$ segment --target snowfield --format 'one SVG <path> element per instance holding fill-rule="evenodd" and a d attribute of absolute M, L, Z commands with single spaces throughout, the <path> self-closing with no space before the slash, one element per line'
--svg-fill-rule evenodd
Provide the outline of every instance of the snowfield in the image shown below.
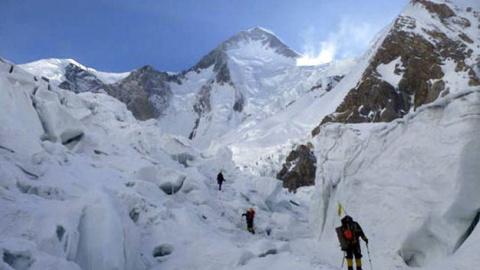
<path fill-rule="evenodd" d="M 390 25 L 378 35 L 371 48 L 359 60 L 346 60 L 315 67 L 297 67 L 295 61 L 270 51 L 257 57 L 258 52 L 267 50 L 262 42 L 252 42 L 228 51 L 228 63 L 234 84 L 212 84 L 211 92 L 212 108 L 198 126 L 193 140 L 187 139 L 195 124 L 196 112 L 191 110 L 197 98 L 195 90 L 213 80 L 213 67 L 185 74 L 182 86 L 172 84 L 173 99 L 165 118 L 159 120 L 137 121 L 123 103 L 105 94 L 85 92 L 77 94 L 55 87 L 64 79 L 59 75 L 72 60 L 47 59 L 31 65 L 16 65 L 0 58 L 0 233 L 0 270 L 109 270 L 212 269 L 339 270 L 345 267 L 335 230 L 341 223 L 336 209 L 340 202 L 345 212 L 359 222 L 369 240 L 369 248 L 362 241 L 363 269 L 404 270 L 480 270 L 480 232 L 477 225 L 480 218 L 480 87 L 467 83 L 465 71 L 456 71 L 454 60 L 446 59 L 441 65 L 448 91 L 434 102 L 419 107 L 402 118 L 388 123 L 343 124 L 329 123 L 322 126 L 318 135 L 312 139 L 310 132 L 327 115 L 333 112 L 362 77 L 363 72 L 388 33 Z M 317 160 L 316 186 L 300 188 L 296 193 L 288 193 L 274 177 L 289 151 L 297 144 L 312 142 Z M 470 44 L 471 56 L 465 60 L 470 64 L 478 62 L 480 38 L 478 34 L 480 4 L 465 0 L 446 1 L 471 21 L 472 26 L 464 31 L 475 41 Z M 446 29 L 418 3 L 406 8 L 403 14 L 419 19 L 416 30 L 437 28 L 452 36 L 456 26 Z M 377 67 L 378 76 L 396 87 L 401 76 L 393 72 L 400 63 L 397 59 Z M 253 206 L 256 212 L 254 236 L 248 232 L 242 213 Z M 331 76 L 346 76 L 332 89 L 309 90 L 313 85 L 331 83 Z M 107 74 L 89 69 L 105 82 L 116 82 L 129 74 Z M 245 94 L 245 114 L 231 110 L 240 93 Z M 221 169 L 226 180 L 219 192 L 216 177 Z"/>
<path fill-rule="evenodd" d="M 318 244 L 309 237 L 307 215 L 309 190 L 300 197 L 287 193 L 276 179 L 246 175 L 235 169 L 231 151 L 220 145 L 203 152 L 193 149 L 185 138 L 162 133 L 154 121 L 137 122 L 123 104 L 106 95 L 89 93 L 75 94 L 52 86 L 17 67 L 10 74 L 11 64 L 3 61 L 0 65 L 1 114 L 0 145 L 0 196 L 2 220 L 0 224 L 0 250 L 3 254 L 0 269 L 190 269 L 263 268 L 274 263 L 291 268 L 316 269 L 318 260 L 295 247 L 307 245 L 313 247 Z M 247 232 L 245 221 L 240 215 L 252 205 L 257 210 L 256 236 Z M 216 175 L 220 169 L 225 171 L 226 182 L 223 191 L 217 191 Z"/>
<path fill-rule="evenodd" d="M 2 269 L 323 269 L 340 269 L 342 258 L 333 229 L 340 224 L 336 212 L 337 202 L 341 202 L 348 213 L 360 222 L 370 240 L 370 257 L 375 268 L 386 269 L 475 269 L 480 236 L 475 228 L 480 206 L 477 194 L 480 187 L 478 166 L 480 143 L 477 135 L 480 130 L 480 90 L 461 91 L 443 98 L 402 119 L 386 124 L 326 125 L 314 141 L 319 159 L 316 187 L 302 188 L 295 194 L 287 193 L 276 179 L 245 174 L 237 169 L 229 149 L 219 144 L 201 152 L 191 147 L 186 139 L 160 132 L 154 121 L 137 122 L 123 104 L 103 94 L 82 93 L 78 95 L 49 86 L 45 81 L 34 81 L 33 76 L 17 67 L 9 74 L 11 63 L 1 63 L 0 92 L 1 97 L 0 162 L 1 239 Z M 257 212 L 255 236 L 248 233 L 241 214 L 253 204 Z M 215 177 L 220 168 L 227 172 L 223 191 L 218 191 Z M 367 252 L 364 247 L 364 269 L 369 267 Z"/>

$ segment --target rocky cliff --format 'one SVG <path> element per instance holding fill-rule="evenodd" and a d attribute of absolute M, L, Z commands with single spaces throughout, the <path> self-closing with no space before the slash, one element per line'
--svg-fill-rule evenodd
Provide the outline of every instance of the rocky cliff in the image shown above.
<path fill-rule="evenodd" d="M 374 54 L 357 85 L 351 90 L 337 110 L 323 119 L 320 125 L 311 134 L 317 135 L 321 124 L 329 122 L 356 123 L 367 122 L 387 122 L 400 117 L 419 107 L 453 91 L 459 87 L 474 87 L 480 85 L 480 58 L 479 54 L 480 34 L 479 26 L 480 16 L 475 3 L 471 3 L 474 7 L 455 1 L 448 1 L 444 3 L 422 0 L 414 0 L 394 22 L 378 49 Z M 460 77 L 462 84 L 453 78 Z"/>

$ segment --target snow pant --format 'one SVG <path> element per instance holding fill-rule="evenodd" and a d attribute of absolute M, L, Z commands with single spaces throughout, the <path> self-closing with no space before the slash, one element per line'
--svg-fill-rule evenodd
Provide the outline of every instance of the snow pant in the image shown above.
<path fill-rule="evenodd" d="M 356 267 L 357 270 L 362 270 L 362 263 L 361 259 L 362 255 L 361 252 L 360 245 L 358 242 L 355 244 L 350 245 L 345 251 L 346 253 L 345 259 L 346 257 L 348 270 L 353 270 L 353 257 L 355 257 L 355 261 Z"/>
<path fill-rule="evenodd" d="M 253 234 L 255 234 L 254 228 L 253 225 L 253 220 L 247 220 L 247 230 Z"/>
<path fill-rule="evenodd" d="M 220 191 L 221 189 L 221 188 L 223 181 L 218 181 L 219 189 Z"/>

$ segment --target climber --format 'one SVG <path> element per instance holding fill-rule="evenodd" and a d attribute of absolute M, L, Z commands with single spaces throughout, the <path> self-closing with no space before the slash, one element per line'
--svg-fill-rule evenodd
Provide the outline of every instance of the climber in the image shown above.
<path fill-rule="evenodd" d="M 246 211 L 246 212 L 242 214 L 242 218 L 244 216 L 246 216 L 247 228 L 247 230 L 253 234 L 255 234 L 254 227 L 253 222 L 254 224 L 254 220 L 255 212 L 253 208 L 254 207 L 250 207 L 250 209 Z"/>
<path fill-rule="evenodd" d="M 221 190 L 222 183 L 225 181 L 226 181 L 223 176 L 222 171 L 221 169 L 217 176 L 217 181 L 219 186 L 219 190 Z"/>
<path fill-rule="evenodd" d="M 342 226 L 336 228 L 337 235 L 340 242 L 341 248 L 346 254 L 345 259 L 346 257 L 348 270 L 353 270 L 353 256 L 355 256 L 356 270 L 362 270 L 362 264 L 361 257 L 362 257 L 360 245 L 359 238 L 360 237 L 365 241 L 368 248 L 368 240 L 359 224 L 353 220 L 350 216 L 346 215 L 345 217 L 341 219 Z"/>

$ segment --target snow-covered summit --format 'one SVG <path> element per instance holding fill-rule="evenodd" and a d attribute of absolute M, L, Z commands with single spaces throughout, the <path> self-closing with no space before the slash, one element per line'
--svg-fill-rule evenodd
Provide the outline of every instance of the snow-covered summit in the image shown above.
<path fill-rule="evenodd" d="M 20 65 L 19 66 L 29 72 L 36 75 L 45 77 L 47 78 L 57 85 L 61 83 L 65 80 L 65 70 L 67 66 L 71 64 L 76 66 L 84 70 L 87 70 L 87 68 L 79 63 L 72 59 L 58 59 L 52 58 L 50 59 L 44 59 Z"/>
<path fill-rule="evenodd" d="M 204 147 L 208 146 L 213 140 L 233 130 L 241 124 L 247 122 L 253 123 L 258 122 L 284 109 L 290 104 L 305 95 L 321 81 L 332 81 L 332 86 L 339 81 L 327 79 L 327 77 L 335 77 L 340 78 L 347 73 L 353 61 L 345 61 L 344 69 L 331 69 L 324 66 L 306 67 L 297 67 L 296 58 L 300 55 L 288 47 L 269 31 L 257 27 L 246 31 L 242 31 L 225 41 L 205 56 L 193 67 L 177 76 L 177 83 L 170 84 L 173 93 L 177 93 L 182 95 L 174 95 L 169 111 L 159 124 L 170 132 L 187 136 Z M 182 127 L 175 124 L 178 118 L 184 119 Z M 335 74 L 334 70 L 340 71 Z"/>
<path fill-rule="evenodd" d="M 254 41 L 260 41 L 266 47 L 273 50 L 277 53 L 286 57 L 292 58 L 296 58 L 300 56 L 300 54 L 296 52 L 288 46 L 281 41 L 274 33 L 270 31 L 260 27 L 256 27 L 246 31 L 242 31 L 235 36 L 231 38 L 225 42 L 225 46 L 231 46 L 230 48 L 234 47 L 235 45 L 238 46 L 242 43 L 246 43 Z"/>
<path fill-rule="evenodd" d="M 230 71 L 226 63 L 231 59 L 230 51 L 242 50 L 244 52 L 251 52 L 248 54 L 242 56 L 254 59 L 263 55 L 268 54 L 270 50 L 276 54 L 284 57 L 291 58 L 299 57 L 298 53 L 294 51 L 286 45 L 270 31 L 264 29 L 259 27 L 256 27 L 246 31 L 241 31 L 235 35 L 220 44 L 213 50 L 205 56 L 194 66 L 186 72 L 193 70 L 198 71 L 214 66 L 214 70 L 217 74 L 216 81 L 222 83 L 232 83 L 230 76 Z"/>

